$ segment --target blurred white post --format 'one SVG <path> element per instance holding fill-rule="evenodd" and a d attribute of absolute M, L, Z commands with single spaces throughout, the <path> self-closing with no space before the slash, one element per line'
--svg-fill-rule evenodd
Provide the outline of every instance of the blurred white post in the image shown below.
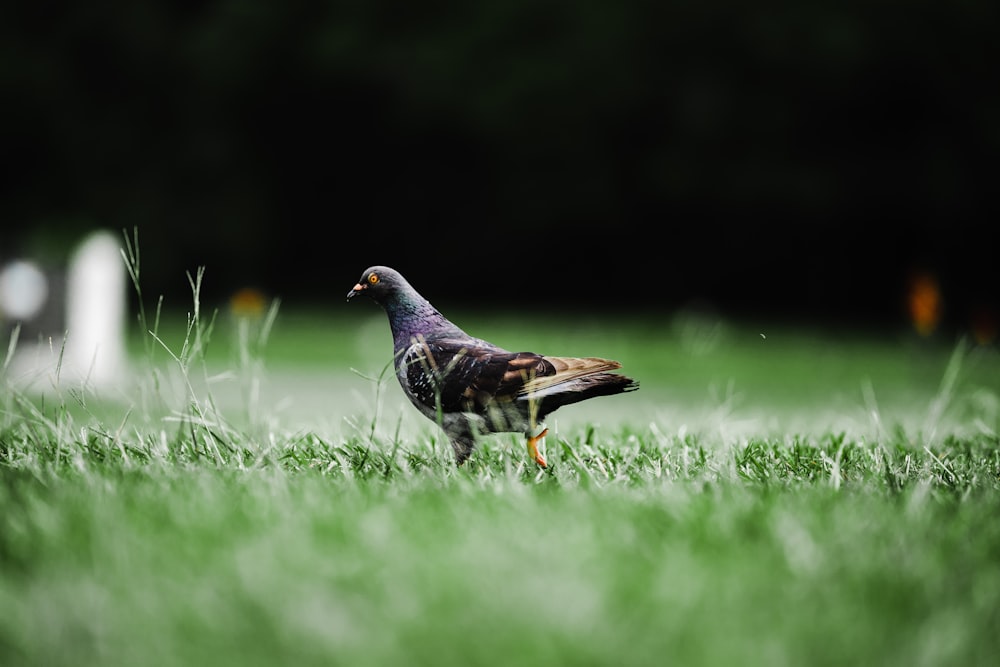
<path fill-rule="evenodd" d="M 84 381 L 96 388 L 112 386 L 121 380 L 126 368 L 126 352 L 125 348 L 126 274 L 119 242 L 108 232 L 101 231 L 92 234 L 84 240 L 72 256 L 68 269 L 66 285 L 66 309 L 65 372 L 69 371 L 71 379 Z"/>

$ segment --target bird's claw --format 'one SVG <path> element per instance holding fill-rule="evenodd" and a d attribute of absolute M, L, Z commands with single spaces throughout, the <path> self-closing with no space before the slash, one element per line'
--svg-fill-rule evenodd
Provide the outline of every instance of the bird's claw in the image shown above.
<path fill-rule="evenodd" d="M 527 446 L 529 454 L 538 465 L 543 468 L 547 468 L 547 463 L 545 459 L 541 454 L 538 449 L 537 443 L 547 434 L 548 430 L 546 427 L 537 436 L 528 436 Z"/>

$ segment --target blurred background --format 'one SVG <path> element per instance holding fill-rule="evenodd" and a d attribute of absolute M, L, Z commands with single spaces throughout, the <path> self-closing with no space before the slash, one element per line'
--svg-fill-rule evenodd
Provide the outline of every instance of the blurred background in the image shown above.
<path fill-rule="evenodd" d="M 344 309 L 344 295 L 368 265 L 386 263 L 399 269 L 435 304 L 602 311 L 626 309 L 656 316 L 694 307 L 736 317 L 974 333 L 983 343 L 995 340 L 1000 293 L 997 265 L 997 150 L 1000 146 L 1000 88 L 996 81 L 998 4 L 985 0 L 951 2 L 594 2 L 258 2 L 151 2 L 9 3 L 0 11 L 0 127 L 7 174 L 0 181 L 0 266 L 26 257 L 56 273 L 82 238 L 93 229 L 138 231 L 144 294 L 184 309 L 192 293 L 185 273 L 206 267 L 202 299 L 222 304 L 247 287 L 290 306 Z"/>

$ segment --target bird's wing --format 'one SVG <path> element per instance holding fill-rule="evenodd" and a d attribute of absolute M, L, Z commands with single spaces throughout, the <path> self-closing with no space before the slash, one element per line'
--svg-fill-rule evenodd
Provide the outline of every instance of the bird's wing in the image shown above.
<path fill-rule="evenodd" d="M 539 372 L 525 382 L 518 392 L 518 396 L 535 397 L 551 393 L 560 387 L 580 378 L 621 368 L 621 364 L 617 361 L 596 357 L 566 357 L 544 356 L 543 361 L 548 362 L 546 368 L 551 369 L 547 372 Z"/>
<path fill-rule="evenodd" d="M 408 390 L 412 397 L 430 409 L 448 412 L 464 410 L 481 411 L 495 401 L 510 401 L 522 395 L 526 386 L 539 376 L 555 372 L 553 365 L 540 355 L 528 352 L 510 352 L 476 339 L 429 339 L 415 340 L 403 353 L 401 359 Z"/>

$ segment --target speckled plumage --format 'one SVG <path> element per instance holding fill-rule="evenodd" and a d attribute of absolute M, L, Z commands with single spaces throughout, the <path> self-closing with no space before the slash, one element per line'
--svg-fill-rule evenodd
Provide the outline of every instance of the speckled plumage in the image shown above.
<path fill-rule="evenodd" d="M 347 294 L 348 299 L 364 293 L 381 306 L 387 314 L 394 341 L 394 365 L 397 378 L 406 396 L 422 414 L 439 424 L 450 440 L 457 464 L 462 464 L 472 452 L 480 435 L 505 432 L 521 432 L 528 438 L 529 451 L 539 465 L 547 465 L 534 444 L 545 433 L 531 434 L 557 408 L 594 397 L 617 394 L 638 389 L 638 381 L 612 371 L 620 368 L 620 362 L 596 357 L 557 357 L 528 352 L 512 352 L 481 339 L 470 336 L 443 315 L 411 286 L 400 273 L 386 266 L 373 266 L 364 271 L 359 281 Z"/>

